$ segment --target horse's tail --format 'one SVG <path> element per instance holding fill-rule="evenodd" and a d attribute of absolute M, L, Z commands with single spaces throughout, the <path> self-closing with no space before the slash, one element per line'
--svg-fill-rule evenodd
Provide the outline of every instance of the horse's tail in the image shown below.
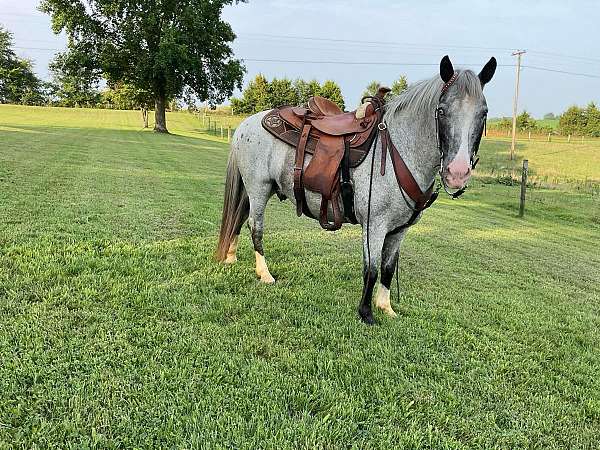
<path fill-rule="evenodd" d="M 215 256 L 218 261 L 222 262 L 226 259 L 228 251 L 233 240 L 239 233 L 244 222 L 248 219 L 249 211 L 249 200 L 233 151 L 229 157 L 227 169 L 223 208 L 218 245 Z"/>

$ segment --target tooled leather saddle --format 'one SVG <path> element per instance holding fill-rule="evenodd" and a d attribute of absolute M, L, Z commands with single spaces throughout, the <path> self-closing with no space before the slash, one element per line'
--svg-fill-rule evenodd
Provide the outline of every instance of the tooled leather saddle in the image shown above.
<path fill-rule="evenodd" d="M 342 112 L 336 104 L 325 98 L 316 96 L 309 99 L 307 108 L 290 106 L 284 106 L 271 110 L 263 117 L 262 125 L 266 130 L 279 139 L 296 148 L 294 171 L 294 193 L 298 216 L 305 215 L 314 218 L 306 204 L 305 189 L 318 193 L 322 196 L 319 218 L 319 222 L 324 229 L 332 231 L 337 230 L 341 227 L 344 219 L 353 224 L 357 223 L 354 208 L 354 192 L 349 169 L 358 167 L 365 159 L 379 130 L 381 134 L 382 146 L 381 175 L 385 173 L 386 152 L 389 148 L 395 174 L 399 185 L 415 202 L 415 208 L 422 210 L 431 205 L 432 187 L 425 192 L 421 190 L 391 141 L 389 134 L 383 122 L 384 97 L 391 90 L 382 86 L 374 97 L 364 97 L 357 111 Z M 305 157 L 307 153 L 313 156 L 304 169 Z M 330 222 L 328 213 L 330 204 L 334 222 Z M 343 214 L 340 208 L 340 197 L 343 205 Z"/>

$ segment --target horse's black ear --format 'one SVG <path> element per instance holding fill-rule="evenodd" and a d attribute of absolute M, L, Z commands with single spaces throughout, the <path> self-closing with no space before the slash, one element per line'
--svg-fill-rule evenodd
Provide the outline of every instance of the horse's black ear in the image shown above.
<path fill-rule="evenodd" d="M 486 64 L 478 75 L 479 78 L 482 84 L 483 85 L 487 84 L 492 78 L 496 70 L 497 66 L 497 62 L 495 57 L 491 57 L 489 61 Z"/>
<path fill-rule="evenodd" d="M 442 59 L 440 63 L 440 76 L 444 83 L 447 83 L 451 78 L 454 74 L 454 69 L 449 57 L 447 55 L 442 58 Z"/>

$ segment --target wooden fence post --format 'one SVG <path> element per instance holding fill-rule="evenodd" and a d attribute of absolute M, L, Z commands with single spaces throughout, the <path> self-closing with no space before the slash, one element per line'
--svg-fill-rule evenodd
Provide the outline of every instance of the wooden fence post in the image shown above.
<path fill-rule="evenodd" d="M 528 135 L 528 139 L 530 142 L 531 138 L 531 131 L 529 131 Z"/>
<path fill-rule="evenodd" d="M 526 187 L 528 171 L 528 160 L 523 160 L 522 176 L 521 185 L 520 198 L 520 202 L 519 217 L 523 217 L 525 209 Z"/>
<path fill-rule="evenodd" d="M 571 134 L 568 134 L 568 140 L 566 141 L 570 142 L 571 140 Z"/>
<path fill-rule="evenodd" d="M 229 143 L 231 140 L 231 127 L 232 126 L 228 125 L 227 132 L 227 142 Z"/>
<path fill-rule="evenodd" d="M 220 128 L 220 134 L 222 140 L 224 137 L 224 132 L 223 125 L 221 125 Z"/>
<path fill-rule="evenodd" d="M 551 133 L 549 133 L 548 136 L 547 141 L 550 142 L 551 140 Z"/>

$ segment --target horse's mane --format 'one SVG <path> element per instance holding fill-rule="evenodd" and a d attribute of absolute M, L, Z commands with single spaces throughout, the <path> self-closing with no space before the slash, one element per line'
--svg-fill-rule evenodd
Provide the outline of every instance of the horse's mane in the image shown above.
<path fill-rule="evenodd" d="M 433 112 L 438 102 L 441 91 L 444 84 L 439 75 L 437 75 L 429 79 L 420 81 L 411 85 L 402 93 L 387 100 L 385 108 L 385 120 L 390 119 L 396 114 L 401 112 L 408 115 L 416 117 L 425 113 Z M 461 94 L 471 96 L 478 99 L 483 97 L 483 91 L 481 83 L 477 75 L 472 70 L 457 70 L 458 74 L 457 78 L 451 88 L 458 89 Z"/>

